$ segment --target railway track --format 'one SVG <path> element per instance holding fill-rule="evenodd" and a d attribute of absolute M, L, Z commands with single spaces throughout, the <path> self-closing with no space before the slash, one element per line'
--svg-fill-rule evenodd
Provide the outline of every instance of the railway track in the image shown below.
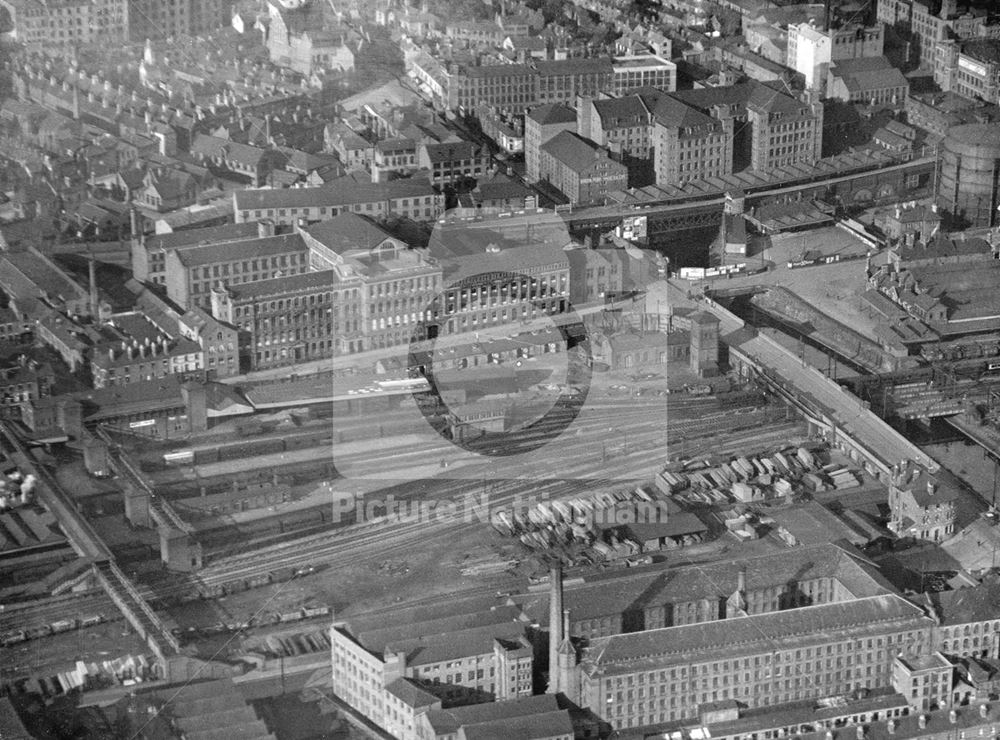
<path fill-rule="evenodd" d="M 5 604 L 0 613 L 0 633 L 41 626 L 66 619 L 79 618 L 100 614 L 107 619 L 120 619 L 118 608 L 103 590 L 94 590 L 88 592 L 68 594 L 36 601 Z"/>

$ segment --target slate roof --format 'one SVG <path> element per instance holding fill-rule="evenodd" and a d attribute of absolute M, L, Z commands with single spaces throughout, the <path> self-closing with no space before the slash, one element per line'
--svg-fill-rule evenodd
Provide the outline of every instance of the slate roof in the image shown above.
<path fill-rule="evenodd" d="M 265 188 L 234 190 L 234 202 L 237 210 L 246 210 L 327 205 L 345 205 L 372 202 L 379 202 L 399 198 L 409 198 L 435 195 L 434 189 L 426 179 L 412 179 L 398 180 L 381 183 L 360 182 L 350 176 L 332 180 L 320 186 L 308 188 L 269 189 Z"/>
<path fill-rule="evenodd" d="M 220 157 L 252 166 L 257 166 L 264 157 L 266 150 L 246 144 L 235 142 L 205 134 L 197 134 L 191 145 L 191 154 L 213 158 Z"/>
<path fill-rule="evenodd" d="M 354 213 L 342 213 L 334 217 L 305 227 L 306 233 L 336 253 L 341 254 L 355 250 L 367 250 L 381 244 L 393 236 L 362 215 Z"/>
<path fill-rule="evenodd" d="M 462 730 L 465 740 L 532 740 L 574 735 L 574 727 L 567 710 L 558 710 L 550 712 L 526 716 L 507 718 L 503 720 L 472 725 L 465 725 Z"/>
<path fill-rule="evenodd" d="M 647 124 L 650 119 L 650 112 L 640 95 L 627 95 L 629 96 L 594 101 L 594 107 L 600 119 L 604 130 L 623 127 L 632 127 Z"/>
<path fill-rule="evenodd" d="M 659 123 L 669 128 L 695 128 L 707 126 L 714 127 L 722 125 L 716 120 L 693 107 L 669 95 L 664 95 L 656 103 L 653 113 L 655 120 Z"/>
<path fill-rule="evenodd" d="M 517 717 L 530 717 L 559 710 L 558 698 L 551 694 L 544 694 L 498 702 L 490 702 L 429 711 L 426 716 L 436 735 L 455 733 L 464 725 L 477 725 L 490 722 L 502 721 Z"/>
<path fill-rule="evenodd" d="M 391 642 L 385 644 L 385 651 L 406 653 L 407 666 L 422 666 L 455 659 L 492 653 L 496 639 L 508 643 L 522 643 L 522 647 L 531 650 L 524 636 L 525 628 L 523 624 L 511 622 L 460 630 L 442 635 L 434 635 Z"/>
<path fill-rule="evenodd" d="M 904 263 L 917 260 L 924 260 L 976 254 L 989 254 L 992 249 L 988 241 L 978 237 L 963 239 L 952 239 L 939 233 L 929 243 L 918 243 L 911 246 L 901 245 L 896 248 L 900 261 Z"/>
<path fill-rule="evenodd" d="M 410 679 L 405 677 L 401 677 L 396 679 L 386 686 L 386 691 L 403 701 L 407 705 L 414 708 L 417 708 L 434 705 L 440 701 L 437 697 L 421 688 L 414 682 Z"/>
<path fill-rule="evenodd" d="M 836 61 L 830 70 L 831 75 L 842 79 L 849 92 L 854 93 L 860 93 L 892 87 L 908 87 L 908 83 L 904 75 L 897 68 L 893 67 L 885 56 L 840 60 Z"/>
<path fill-rule="evenodd" d="M 613 72 L 612 59 L 605 57 L 596 57 L 594 58 L 574 58 L 561 60 L 541 61 L 535 62 L 534 67 L 541 76 L 557 76 L 571 74 L 606 74 L 610 76 Z"/>
<path fill-rule="evenodd" d="M 544 144 L 541 149 L 572 170 L 579 172 L 584 170 L 596 160 L 607 156 L 598 145 L 570 131 L 561 131 Z"/>
<path fill-rule="evenodd" d="M 644 609 L 729 596 L 737 587 L 740 570 L 745 569 L 746 589 L 752 591 L 785 586 L 790 583 L 822 578 L 836 578 L 853 597 L 860 598 L 890 592 L 892 588 L 873 564 L 833 544 L 824 544 L 780 553 L 694 566 L 666 567 L 660 564 L 630 569 L 627 573 L 600 574 L 588 577 L 583 585 L 567 587 L 564 593 L 564 607 L 569 610 L 574 621 L 615 615 L 631 609 Z M 523 606 L 526 613 L 543 624 L 548 623 L 548 593 L 538 593 L 524 599 Z"/>
<path fill-rule="evenodd" d="M 461 277 L 468 276 L 478 280 L 481 275 L 497 272 L 506 272 L 520 275 L 523 270 L 536 266 L 541 267 L 554 265 L 562 269 L 568 269 L 569 261 L 564 250 L 549 245 L 526 245 L 502 250 L 498 252 L 487 252 L 456 257 L 451 261 L 448 279 L 454 281 L 460 281 Z"/>
<path fill-rule="evenodd" d="M 812 644 L 818 641 L 826 643 L 841 636 L 880 634 L 880 624 L 897 630 L 930 623 L 922 610 L 897 594 L 885 594 L 850 601 L 822 604 L 723 620 L 697 623 L 593 639 L 584 661 L 585 670 L 595 671 L 603 668 L 609 673 L 630 672 L 654 665 L 658 667 L 685 663 L 695 657 L 700 662 L 716 656 L 730 658 L 766 650 L 770 652 L 780 647 Z"/>
<path fill-rule="evenodd" d="M 227 290 L 235 300 L 259 298 L 275 295 L 284 295 L 301 290 L 320 289 L 332 289 L 339 279 L 333 270 L 323 270 L 284 276 L 280 277 L 233 284 L 227 284 Z"/>
<path fill-rule="evenodd" d="M 201 245 L 178 251 L 176 256 L 184 266 L 188 267 L 250 259 L 266 256 L 308 251 L 300 235 L 295 233 L 253 239 L 233 241 L 207 245 Z"/>
<path fill-rule="evenodd" d="M 482 149 L 471 142 L 465 141 L 446 143 L 429 143 L 424 145 L 428 158 L 432 164 L 474 159 L 482 156 Z"/>
<path fill-rule="evenodd" d="M 954 591 L 943 591 L 931 595 L 931 599 L 935 606 L 943 624 L 947 625 L 958 624 L 966 624 L 970 622 L 983 622 L 989 619 L 1000 619 L 1000 583 L 984 583 L 970 588 L 961 588 Z"/>
<path fill-rule="evenodd" d="M 563 104 L 547 104 L 536 107 L 528 113 L 528 117 L 542 125 L 546 125 L 562 123 L 576 123 L 576 111 L 568 106 Z"/>

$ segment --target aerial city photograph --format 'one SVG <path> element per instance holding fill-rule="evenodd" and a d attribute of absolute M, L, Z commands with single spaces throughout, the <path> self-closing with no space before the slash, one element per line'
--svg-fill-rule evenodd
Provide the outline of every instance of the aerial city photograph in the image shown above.
<path fill-rule="evenodd" d="M 0 0 L 0 740 L 1000 740 L 1000 0 Z"/>

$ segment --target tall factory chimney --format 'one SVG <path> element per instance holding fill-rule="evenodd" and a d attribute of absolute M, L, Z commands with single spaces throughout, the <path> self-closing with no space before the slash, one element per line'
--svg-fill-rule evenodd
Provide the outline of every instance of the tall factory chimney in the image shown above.
<path fill-rule="evenodd" d="M 549 626 L 549 677 L 547 693 L 556 693 L 560 691 L 558 666 L 559 662 L 559 649 L 563 639 L 563 591 L 561 563 L 555 563 L 550 569 L 550 603 Z"/>
<path fill-rule="evenodd" d="M 824 5 L 824 21 L 823 30 L 826 32 L 830 31 L 831 27 L 831 0 L 825 0 Z"/>
<path fill-rule="evenodd" d="M 91 318 L 95 323 L 99 321 L 99 304 L 96 279 L 96 263 L 92 252 L 88 257 L 89 287 L 89 301 Z"/>

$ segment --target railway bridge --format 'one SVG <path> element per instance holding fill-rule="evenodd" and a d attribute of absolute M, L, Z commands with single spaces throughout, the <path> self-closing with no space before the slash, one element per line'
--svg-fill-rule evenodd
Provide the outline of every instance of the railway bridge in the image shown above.
<path fill-rule="evenodd" d="M 5 423 L 0 422 L 0 435 L 13 452 L 19 468 L 33 474 L 38 481 L 36 491 L 39 498 L 56 517 L 78 555 L 91 561 L 94 577 L 124 616 L 143 639 L 157 659 L 162 675 L 168 675 L 171 659 L 179 655 L 180 647 L 178 642 L 135 587 L 115 563 L 112 553 L 55 478 L 43 465 L 36 465 L 25 445 Z"/>

